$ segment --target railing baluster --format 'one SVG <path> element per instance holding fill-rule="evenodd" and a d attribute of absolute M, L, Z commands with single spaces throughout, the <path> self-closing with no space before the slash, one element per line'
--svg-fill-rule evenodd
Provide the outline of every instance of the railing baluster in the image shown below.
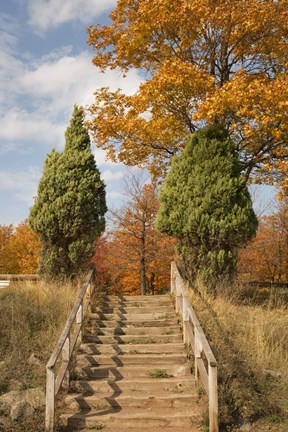
<path fill-rule="evenodd" d="M 189 336 L 187 330 L 187 326 L 189 322 L 189 318 L 188 305 L 189 301 L 188 298 L 183 296 L 183 338 L 184 344 L 186 344 L 188 345 L 189 340 Z"/>
<path fill-rule="evenodd" d="M 217 379 L 217 369 L 216 365 L 211 366 L 209 363 L 208 370 L 208 375 L 209 397 L 209 432 L 218 432 L 218 400 Z"/>
<path fill-rule="evenodd" d="M 179 311 L 181 312 L 180 304 L 182 295 L 181 290 L 179 284 L 180 286 L 180 281 L 178 276 L 176 275 L 175 281 L 176 283 L 176 313 L 179 313 Z"/>
<path fill-rule="evenodd" d="M 82 341 L 82 328 L 84 316 L 86 310 L 86 306 L 90 306 L 91 298 L 93 292 L 96 286 L 95 271 L 95 265 L 94 264 L 87 276 L 80 293 L 72 309 L 63 331 L 53 352 L 46 366 L 47 373 L 46 384 L 46 403 L 45 426 L 45 432 L 54 432 L 55 399 L 61 386 L 69 386 L 69 364 L 73 349 L 75 347 L 77 339 L 77 334 L 79 340 Z M 62 353 L 62 364 L 59 368 L 58 373 L 55 372 L 55 366 L 58 359 Z M 75 333 L 71 335 L 71 330 L 75 321 L 78 326 Z M 85 312 L 84 310 L 84 298 L 86 300 Z"/>
<path fill-rule="evenodd" d="M 175 294 L 176 290 L 176 276 L 175 272 L 174 267 L 175 266 L 171 265 L 171 294 Z"/>
<path fill-rule="evenodd" d="M 82 332 L 83 314 L 83 301 L 82 301 L 78 309 L 76 317 L 76 324 L 78 324 L 80 328 L 78 339 L 81 344 L 82 341 L 82 336 L 83 336 Z"/>
<path fill-rule="evenodd" d="M 195 362 L 195 381 L 201 380 L 208 394 L 209 402 L 209 432 L 218 432 L 218 406 L 217 373 L 217 363 L 206 337 L 203 331 L 193 308 L 188 297 L 183 281 L 174 261 L 171 265 L 171 292 L 176 294 L 176 301 L 175 303 L 176 313 L 180 312 L 182 314 L 183 328 L 183 335 L 184 343 L 188 344 L 189 341 L 194 352 Z M 203 360 L 202 359 L 202 352 L 205 356 L 208 363 L 208 371 Z"/>
<path fill-rule="evenodd" d="M 195 380 L 197 383 L 199 379 L 198 360 L 200 357 L 201 359 L 201 348 L 199 338 L 199 336 L 196 325 L 194 328 L 195 340 L 194 350 L 195 364 Z"/>
<path fill-rule="evenodd" d="M 64 388 L 69 388 L 70 373 L 69 370 L 68 365 L 69 367 L 70 353 L 70 333 L 69 333 L 64 344 L 62 351 L 62 359 L 64 363 L 67 363 L 67 370 L 66 370 L 62 385 L 63 385 Z"/>
<path fill-rule="evenodd" d="M 46 405 L 45 426 L 45 431 L 49 432 L 53 432 L 54 430 L 54 426 L 55 404 L 55 372 L 54 367 L 48 368 L 47 366 L 46 373 Z"/>

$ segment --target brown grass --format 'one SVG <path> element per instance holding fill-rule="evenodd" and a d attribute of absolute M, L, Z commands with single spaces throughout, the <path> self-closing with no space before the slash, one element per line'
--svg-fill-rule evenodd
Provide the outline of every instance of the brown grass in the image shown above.
<path fill-rule="evenodd" d="M 288 421 L 287 417 L 288 409 L 288 318 L 286 297 L 273 292 L 262 302 L 262 306 L 254 305 L 253 301 L 252 288 L 249 289 L 250 295 L 245 297 L 246 286 L 242 293 L 240 287 L 224 291 L 215 298 L 208 295 L 201 284 L 197 284 L 202 296 L 191 290 L 191 299 L 204 329 L 213 347 L 219 366 L 220 415 L 222 424 L 221 430 L 234 430 L 235 424 L 240 425 L 244 422 L 254 422 L 253 430 L 261 432 L 268 430 L 288 432 Z"/>
<path fill-rule="evenodd" d="M 78 289 L 74 288 L 69 283 L 56 285 L 49 285 L 43 282 L 34 283 L 30 282 L 16 282 L 8 288 L 0 290 L 0 315 L 1 319 L 0 332 L 0 394 L 15 389 L 24 389 L 32 387 L 40 387 L 45 389 L 46 370 L 45 366 L 59 337 L 76 297 Z M 31 419 L 27 429 L 24 424 L 11 427 L 11 431 L 18 431 L 31 430 L 31 420 L 33 425 L 33 430 L 43 430 L 43 422 L 35 421 L 35 425 Z M 33 353 L 37 358 L 38 364 L 29 363 L 29 358 Z"/>

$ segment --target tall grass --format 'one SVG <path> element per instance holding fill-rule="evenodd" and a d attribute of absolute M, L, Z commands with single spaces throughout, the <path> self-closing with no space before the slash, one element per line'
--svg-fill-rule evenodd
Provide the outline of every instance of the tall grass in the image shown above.
<path fill-rule="evenodd" d="M 260 370 L 263 372 L 268 369 L 278 370 L 283 375 L 288 375 L 288 312 L 285 304 L 281 304 L 274 308 L 249 305 L 234 304 L 225 299 L 217 298 L 214 302 L 214 308 L 221 322 L 233 338 L 234 342 L 246 358 Z"/>
<path fill-rule="evenodd" d="M 18 282 L 0 291 L 0 393 L 7 391 L 18 381 L 21 388 L 40 386 L 44 388 L 45 382 L 45 365 L 56 343 L 77 295 L 77 289 L 70 284 L 49 285 L 43 282 L 34 283 L 30 282 Z M 28 361 L 32 354 L 37 358 L 36 362 Z"/>
<path fill-rule="evenodd" d="M 287 297 L 271 291 L 271 295 L 266 297 L 261 306 L 253 304 L 252 286 L 248 297 L 239 287 L 231 287 L 228 291 L 220 287 L 216 297 L 211 297 L 205 288 L 199 281 L 196 290 L 191 290 L 190 297 L 216 356 L 219 368 L 219 380 L 220 414 L 223 430 L 227 430 L 224 425 L 245 421 L 253 421 L 257 418 L 266 419 L 269 424 L 269 418 L 276 418 L 281 420 L 281 425 L 277 427 L 273 426 L 273 431 L 288 431 L 288 420 L 285 415 L 288 411 L 288 319 Z M 254 429 L 261 432 L 268 430 L 262 423 L 260 429 Z M 260 296 L 255 297 L 258 303 Z"/>

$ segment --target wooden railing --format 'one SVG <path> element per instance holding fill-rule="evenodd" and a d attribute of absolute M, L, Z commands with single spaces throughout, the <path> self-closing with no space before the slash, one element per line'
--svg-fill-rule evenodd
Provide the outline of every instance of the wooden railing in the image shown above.
<path fill-rule="evenodd" d="M 91 299 L 95 286 L 96 272 L 95 265 L 93 265 L 86 278 L 78 298 L 75 303 L 62 333 L 54 350 L 46 366 L 46 404 L 45 427 L 46 432 L 54 432 L 55 400 L 61 387 L 62 386 L 69 387 L 69 363 L 76 343 L 82 341 L 82 326 L 85 314 L 90 304 Z"/>
<path fill-rule="evenodd" d="M 26 281 L 37 281 L 39 280 L 39 276 L 34 274 L 22 275 L 24 274 L 0 274 L 0 288 L 6 288 L 10 286 L 11 282 Z"/>
<path fill-rule="evenodd" d="M 174 261 L 171 264 L 171 293 L 175 295 L 175 301 L 176 313 L 181 315 L 183 322 L 183 333 L 184 343 L 191 346 L 194 353 L 195 361 L 195 378 L 196 382 L 200 379 L 208 396 L 209 402 L 209 432 L 218 432 L 218 402 L 217 379 L 217 363 L 215 358 L 193 308 L 188 297 L 188 293 L 186 289 L 185 284 Z"/>
<path fill-rule="evenodd" d="M 0 280 L 15 281 L 37 281 L 39 280 L 39 276 L 34 274 L 0 274 Z"/>

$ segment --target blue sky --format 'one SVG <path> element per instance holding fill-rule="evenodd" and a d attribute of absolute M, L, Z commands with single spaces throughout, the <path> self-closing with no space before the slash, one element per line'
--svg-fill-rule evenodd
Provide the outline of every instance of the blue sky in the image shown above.
<path fill-rule="evenodd" d="M 64 147 L 64 133 L 70 119 L 74 104 L 89 105 L 93 100 L 93 92 L 99 87 L 108 86 L 112 89 L 122 88 L 126 93 L 135 93 L 142 79 L 137 71 L 130 71 L 125 80 L 117 70 L 101 73 L 92 64 L 93 50 L 86 45 L 86 25 L 107 22 L 109 13 L 116 4 L 116 0 L 0 0 L 0 224 L 16 224 L 28 216 L 42 171 L 43 162 L 48 152 L 54 147 L 60 150 Z M 107 186 L 108 205 L 114 207 L 121 201 L 123 186 L 122 181 L 125 170 L 123 166 L 105 160 L 105 153 L 93 146 L 97 163 Z M 256 205 L 262 212 L 272 196 L 270 188 L 262 188 L 256 194 Z"/>
<path fill-rule="evenodd" d="M 86 25 L 107 22 L 109 13 L 117 1 L 108 0 L 0 0 L 0 152 L 0 224 L 17 223 L 28 216 L 42 171 L 43 162 L 48 152 L 54 147 L 60 150 L 64 147 L 64 133 L 70 119 L 74 104 L 89 105 L 93 100 L 93 92 L 97 87 L 108 86 L 116 90 L 119 86 L 127 93 L 134 93 L 142 80 L 136 71 L 131 71 L 125 80 L 118 71 L 109 71 L 102 75 L 92 63 L 93 51 L 86 43 L 87 36 Z M 93 146 L 98 166 L 106 183 L 108 203 L 111 207 L 122 198 L 122 179 L 125 171 L 124 167 L 105 160 L 105 153 Z"/>

